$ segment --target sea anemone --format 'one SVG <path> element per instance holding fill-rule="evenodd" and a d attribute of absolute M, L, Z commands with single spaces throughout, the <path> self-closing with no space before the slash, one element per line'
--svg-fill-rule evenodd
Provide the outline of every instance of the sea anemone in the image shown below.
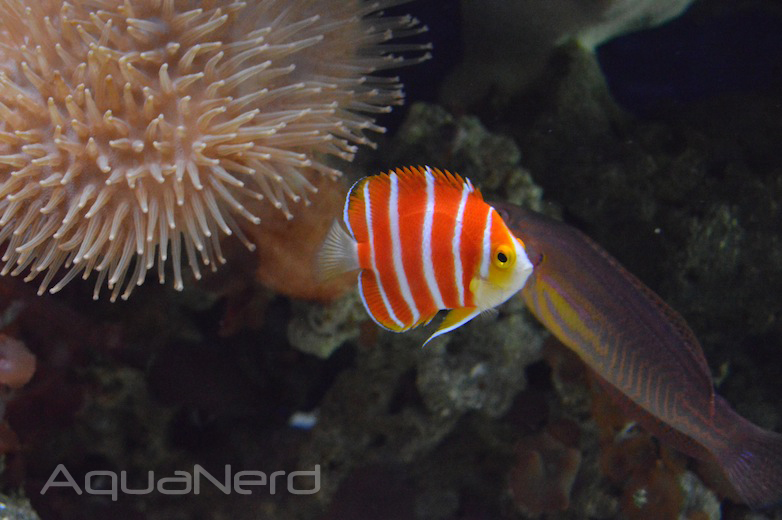
<path fill-rule="evenodd" d="M 49 291 L 55 292 L 80 273 L 85 278 L 97 271 L 94 298 L 105 281 L 114 298 L 127 297 L 155 265 L 162 284 L 170 254 L 176 290 L 183 287 L 181 265 L 186 257 L 196 279 L 200 277 L 199 263 L 214 268 L 225 261 L 218 242 L 221 235 L 236 234 L 250 247 L 234 216 L 256 224 L 259 217 L 244 206 L 249 199 L 262 199 L 293 218 L 287 202 L 305 200 L 315 190 L 311 175 L 338 176 L 340 172 L 327 164 L 328 156 L 351 160 L 358 144 L 371 144 L 364 131 L 384 131 L 367 114 L 385 112 L 403 100 L 398 78 L 372 75 L 377 71 L 426 59 L 425 45 L 384 43 L 425 31 L 413 17 L 382 16 L 381 10 L 400 0 L 259 0 L 252 2 L 173 0 L 0 0 L 0 242 L 7 242 L 1 274 L 27 274 L 26 281 L 43 275 L 38 293 L 46 291 L 59 271 L 65 273 Z M 408 59 L 393 53 L 415 53 Z"/>

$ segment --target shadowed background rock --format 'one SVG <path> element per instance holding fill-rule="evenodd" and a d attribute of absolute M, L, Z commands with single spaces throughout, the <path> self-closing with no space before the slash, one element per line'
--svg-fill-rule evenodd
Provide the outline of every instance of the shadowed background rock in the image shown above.
<path fill-rule="evenodd" d="M 220 236 L 235 234 L 252 247 L 236 220 L 256 224 L 261 219 L 244 205 L 259 199 L 291 220 L 297 203 L 317 192 L 320 177 L 337 178 L 341 172 L 326 163 L 329 156 L 351 161 L 358 145 L 372 145 L 364 131 L 384 131 L 367 114 L 386 112 L 403 98 L 397 78 L 373 76 L 374 72 L 425 59 L 424 45 L 392 45 L 384 42 L 426 30 L 411 17 L 382 17 L 379 10 L 400 1 L 263 0 L 258 2 L 146 0 L 87 0 L 70 2 L 9 0 L 0 2 L 0 241 L 7 243 L 1 274 L 26 274 L 26 281 L 41 276 L 39 291 L 57 291 L 79 274 L 86 278 L 96 272 L 95 299 L 105 282 L 113 298 L 126 298 L 156 265 L 162 283 L 170 255 L 175 289 L 183 288 L 182 263 L 187 262 L 198 280 L 202 265 L 212 269 L 225 260 L 220 248 Z M 414 51 L 419 56 L 405 59 L 392 53 Z"/>
<path fill-rule="evenodd" d="M 556 48 L 572 41 L 591 51 L 601 44 L 619 35 L 658 25 L 679 16 L 694 0 L 461 0 L 460 4 L 464 23 L 464 61 L 448 77 L 442 88 L 443 101 L 453 106 L 468 106 L 491 93 L 510 96 L 525 89 L 543 74 Z"/>

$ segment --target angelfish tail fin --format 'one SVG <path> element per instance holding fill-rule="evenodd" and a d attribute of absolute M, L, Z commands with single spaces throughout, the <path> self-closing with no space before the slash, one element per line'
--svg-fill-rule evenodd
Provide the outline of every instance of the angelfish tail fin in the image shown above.
<path fill-rule="evenodd" d="M 357 247 L 357 243 L 353 238 L 342 226 L 338 220 L 334 220 L 332 225 L 317 256 L 317 262 L 316 271 L 320 280 L 329 280 L 341 274 L 359 269 L 359 263 Z"/>

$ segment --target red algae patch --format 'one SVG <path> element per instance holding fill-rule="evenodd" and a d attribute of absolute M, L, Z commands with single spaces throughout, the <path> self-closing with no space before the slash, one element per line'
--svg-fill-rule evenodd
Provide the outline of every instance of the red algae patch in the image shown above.
<path fill-rule="evenodd" d="M 570 506 L 570 495 L 581 461 L 581 454 L 579 450 L 568 446 L 548 432 L 538 434 L 521 439 L 515 446 L 516 462 L 509 475 L 510 490 L 515 503 L 520 510 L 533 515 L 548 512 L 564 511 Z"/>
<path fill-rule="evenodd" d="M 27 348 L 23 342 L 0 333 L 0 384 L 4 384 L 11 388 L 20 388 L 29 382 L 35 372 L 36 364 L 36 358 Z"/>

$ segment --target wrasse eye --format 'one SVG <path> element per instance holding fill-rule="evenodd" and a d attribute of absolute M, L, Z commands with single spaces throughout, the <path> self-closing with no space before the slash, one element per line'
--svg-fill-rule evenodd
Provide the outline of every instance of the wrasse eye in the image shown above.
<path fill-rule="evenodd" d="M 510 246 L 503 244 L 496 247 L 494 251 L 492 262 L 493 261 L 494 266 L 500 269 L 506 269 L 512 266 L 515 261 L 515 250 Z"/>

